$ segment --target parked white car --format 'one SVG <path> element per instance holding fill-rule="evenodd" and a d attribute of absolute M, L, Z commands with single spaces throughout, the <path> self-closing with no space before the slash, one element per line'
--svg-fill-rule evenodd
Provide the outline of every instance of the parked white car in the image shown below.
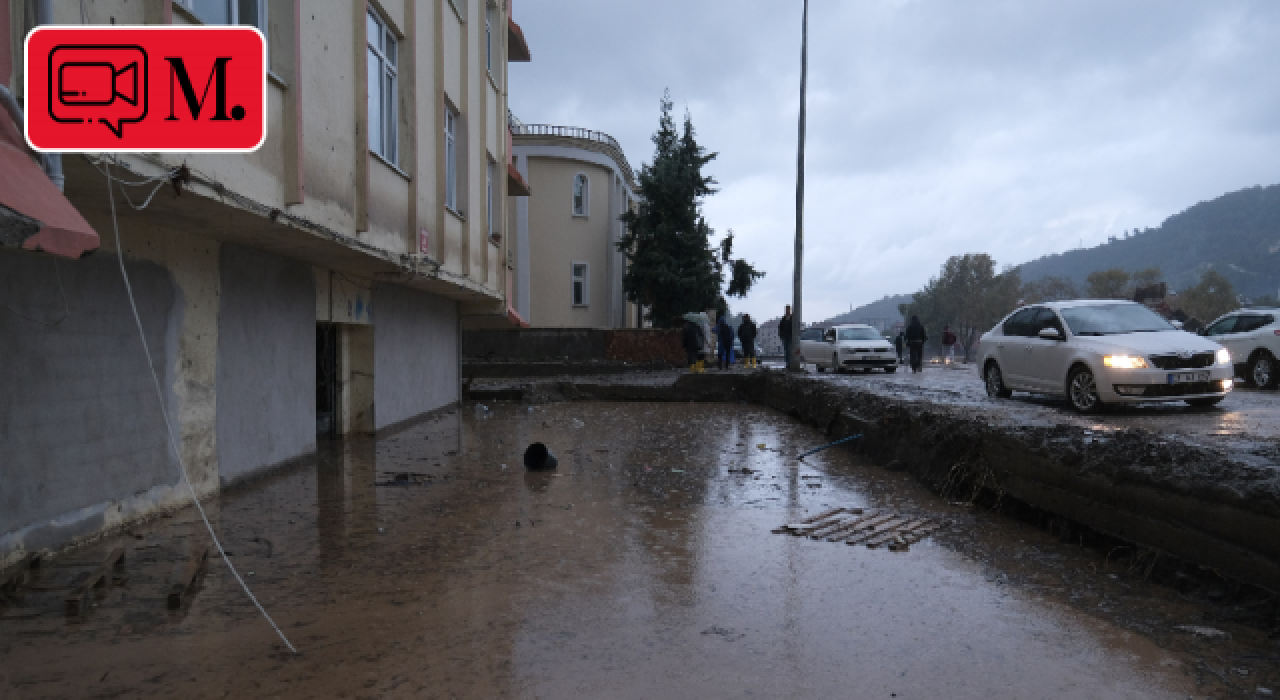
<path fill-rule="evenodd" d="M 1211 340 L 1183 331 L 1141 304 L 1126 301 L 1080 300 L 1047 303 L 1024 307 L 1014 312 L 981 338 L 978 352 L 988 395 L 1005 399 L 1015 390 L 1065 396 L 1077 412 L 1098 411 L 1104 404 L 1181 400 L 1197 407 L 1219 403 L 1234 385 L 1231 352 Z"/>
<path fill-rule="evenodd" d="M 1232 355 L 1236 376 L 1242 377 L 1247 384 L 1261 388 L 1275 388 L 1280 380 L 1280 367 L 1277 363 L 1280 353 L 1280 309 L 1242 309 L 1226 314 L 1207 326 L 1201 334 L 1226 347 Z"/>
<path fill-rule="evenodd" d="M 897 371 L 897 355 L 892 345 L 874 327 L 863 324 L 839 324 L 823 331 L 815 328 L 807 329 L 801 335 L 800 349 L 805 362 L 815 364 L 820 372 L 828 370 L 859 369 L 869 373 L 873 368 L 880 368 L 889 373 Z"/>

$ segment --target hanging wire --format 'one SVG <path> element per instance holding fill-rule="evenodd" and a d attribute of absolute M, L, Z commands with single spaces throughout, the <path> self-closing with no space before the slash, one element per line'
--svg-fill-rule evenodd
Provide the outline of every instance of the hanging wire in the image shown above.
<path fill-rule="evenodd" d="M 178 462 L 183 482 L 222 559 L 250 600 L 278 635 L 290 652 L 298 652 L 251 591 L 224 550 L 195 491 L 176 441 L 173 426 L 165 404 L 163 391 L 152 358 L 124 261 L 124 253 L 119 232 L 113 183 L 108 163 L 106 172 L 111 214 L 118 262 L 142 345 L 148 368 L 150 372 L 166 428 L 169 445 Z"/>

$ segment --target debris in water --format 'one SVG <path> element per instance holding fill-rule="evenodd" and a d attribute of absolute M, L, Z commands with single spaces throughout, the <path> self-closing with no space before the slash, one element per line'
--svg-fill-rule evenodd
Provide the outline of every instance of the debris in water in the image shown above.
<path fill-rule="evenodd" d="M 537 442 L 530 444 L 524 454 L 523 461 L 527 469 L 532 470 L 551 470 L 556 468 L 558 464 L 558 460 L 543 443 Z"/>
<path fill-rule="evenodd" d="M 1195 625 L 1178 625 L 1175 629 L 1193 634 L 1199 637 L 1210 639 L 1229 637 L 1229 633 L 1211 627 Z"/>

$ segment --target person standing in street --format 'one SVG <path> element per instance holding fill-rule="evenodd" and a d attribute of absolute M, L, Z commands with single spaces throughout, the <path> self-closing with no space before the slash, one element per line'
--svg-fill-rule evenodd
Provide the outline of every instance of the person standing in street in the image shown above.
<path fill-rule="evenodd" d="M 718 318 L 716 330 L 719 367 L 722 371 L 730 368 L 733 348 L 734 336 L 733 328 L 728 323 L 724 316 L 722 315 Z"/>
<path fill-rule="evenodd" d="M 905 331 L 905 339 L 909 348 L 911 368 L 914 373 L 922 372 L 923 347 L 929 338 L 926 330 L 919 320 L 917 316 L 913 315 Z"/>
<path fill-rule="evenodd" d="M 691 372 L 697 373 L 701 370 L 698 365 L 703 345 L 702 331 L 698 324 L 685 317 L 682 329 L 682 346 L 685 351 L 688 365 Z"/>
<path fill-rule="evenodd" d="M 957 337 L 954 332 L 950 329 L 949 325 L 944 325 L 942 339 L 942 343 L 947 352 L 947 359 L 948 363 L 954 362 L 954 347 L 957 342 Z"/>
<path fill-rule="evenodd" d="M 899 366 L 900 365 L 904 364 L 904 360 L 905 340 L 904 331 L 899 331 L 893 342 L 896 352 Z"/>
<path fill-rule="evenodd" d="M 790 305 L 786 305 L 784 315 L 778 324 L 778 333 L 783 345 L 784 353 L 784 367 L 789 367 L 791 354 L 792 342 L 792 313 Z"/>
<path fill-rule="evenodd" d="M 755 368 L 757 365 L 757 361 L 755 349 L 755 342 L 757 334 L 757 328 L 755 323 L 751 319 L 749 315 L 744 314 L 743 318 L 738 330 L 738 336 L 742 344 L 744 365 L 749 368 Z"/>

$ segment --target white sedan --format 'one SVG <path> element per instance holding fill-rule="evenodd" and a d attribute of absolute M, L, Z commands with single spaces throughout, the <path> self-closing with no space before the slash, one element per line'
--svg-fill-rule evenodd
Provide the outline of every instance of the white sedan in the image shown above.
<path fill-rule="evenodd" d="M 893 347 L 874 327 L 864 324 L 840 324 L 824 331 L 814 328 L 806 329 L 801 337 L 800 350 L 804 361 L 815 364 L 820 372 L 825 370 L 860 369 L 868 373 L 874 368 L 880 368 L 889 374 L 897 370 L 897 356 Z"/>
<path fill-rule="evenodd" d="M 1014 312 L 981 338 L 978 357 L 989 396 L 1005 398 L 1014 390 L 1065 396 L 1075 410 L 1088 413 L 1099 410 L 1103 404 L 1182 400 L 1194 406 L 1211 406 L 1221 401 L 1232 388 L 1233 368 L 1230 352 L 1216 343 L 1179 329 L 1141 304 L 1123 301 L 1085 300 L 1053 302 L 1024 307 Z"/>

